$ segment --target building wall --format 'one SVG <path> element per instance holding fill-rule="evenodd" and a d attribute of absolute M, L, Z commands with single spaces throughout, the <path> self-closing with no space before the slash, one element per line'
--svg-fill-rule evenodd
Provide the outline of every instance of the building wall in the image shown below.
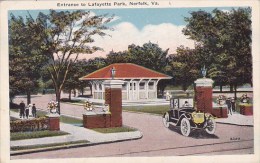
<path fill-rule="evenodd" d="M 125 80 L 125 84 L 123 85 L 122 92 L 122 99 L 125 100 L 131 100 L 148 99 L 156 99 L 157 97 L 157 88 L 158 78 L 157 80 L 147 79 L 140 79 L 132 80 L 134 79 L 130 80 Z M 104 99 L 104 91 L 105 93 L 104 87 L 102 83 L 102 81 L 93 81 L 92 84 L 93 98 L 96 99 Z"/>

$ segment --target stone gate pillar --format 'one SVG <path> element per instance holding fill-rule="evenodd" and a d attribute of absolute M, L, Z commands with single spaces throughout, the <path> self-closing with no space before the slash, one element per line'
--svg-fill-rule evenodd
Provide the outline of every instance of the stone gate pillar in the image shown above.
<path fill-rule="evenodd" d="M 212 107 L 213 102 L 212 97 L 213 97 L 213 93 L 212 89 L 213 81 L 212 79 L 206 78 L 205 77 L 203 78 L 197 79 L 195 82 L 195 106 L 199 112 L 200 111 L 211 113 L 213 112 L 213 105 Z"/>
<path fill-rule="evenodd" d="M 107 80 L 103 82 L 103 83 L 105 87 L 105 104 L 108 104 L 109 106 L 109 110 L 111 114 L 111 127 L 121 127 L 122 125 L 122 86 L 124 82 L 125 81 L 119 80 Z"/>

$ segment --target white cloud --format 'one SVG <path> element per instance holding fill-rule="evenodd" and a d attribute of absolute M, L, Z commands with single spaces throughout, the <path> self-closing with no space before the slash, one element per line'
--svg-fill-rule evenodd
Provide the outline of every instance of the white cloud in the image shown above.
<path fill-rule="evenodd" d="M 133 44 L 142 46 L 145 43 L 149 42 L 156 43 L 164 50 L 169 49 L 169 54 L 174 53 L 178 46 L 183 45 L 186 47 L 194 48 L 194 41 L 190 40 L 185 36 L 181 32 L 184 26 L 176 26 L 169 23 L 165 23 L 157 25 L 146 25 L 141 31 L 132 24 L 128 22 L 123 22 L 113 27 L 114 31 L 107 32 L 111 37 L 107 36 L 101 37 L 96 36 L 93 45 L 101 47 L 105 50 L 101 53 L 100 51 L 90 55 L 84 55 L 88 58 L 100 56 L 104 57 L 113 49 L 115 52 L 127 50 L 129 44 Z"/>

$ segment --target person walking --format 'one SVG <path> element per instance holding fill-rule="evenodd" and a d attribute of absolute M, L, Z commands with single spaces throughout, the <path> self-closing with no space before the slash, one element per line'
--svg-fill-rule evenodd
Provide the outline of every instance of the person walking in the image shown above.
<path fill-rule="evenodd" d="M 236 109 L 235 99 L 236 98 L 232 97 L 231 104 L 232 109 L 233 113 L 234 113 Z"/>
<path fill-rule="evenodd" d="M 36 117 L 36 108 L 35 104 L 33 104 L 32 109 L 32 114 L 35 119 Z"/>
<path fill-rule="evenodd" d="M 232 115 L 232 110 L 231 103 L 231 99 L 229 98 L 227 98 L 226 102 L 228 109 L 229 114 L 228 112 L 228 114 Z"/>
<path fill-rule="evenodd" d="M 31 104 L 29 104 L 25 109 L 25 115 L 28 120 L 29 117 L 29 107 L 31 107 Z"/>
<path fill-rule="evenodd" d="M 24 118 L 26 116 L 24 115 L 25 109 L 25 105 L 23 101 L 22 100 L 19 106 L 20 108 L 20 118 Z"/>

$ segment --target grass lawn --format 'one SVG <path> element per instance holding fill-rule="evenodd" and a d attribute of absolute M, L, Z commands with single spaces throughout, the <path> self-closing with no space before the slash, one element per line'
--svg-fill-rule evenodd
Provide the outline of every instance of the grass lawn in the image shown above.
<path fill-rule="evenodd" d="M 167 111 L 169 110 L 169 106 L 167 105 L 160 105 L 156 106 L 125 106 L 124 105 L 123 110 L 137 112 L 151 113 L 154 114 L 162 115 Z"/>
<path fill-rule="evenodd" d="M 45 131 L 41 131 L 25 132 L 11 132 L 10 134 L 11 140 L 18 140 L 29 139 L 38 138 L 47 137 L 58 136 L 65 135 L 69 134 L 69 133 L 61 131 L 53 131 L 43 130 Z"/>
<path fill-rule="evenodd" d="M 125 126 L 121 127 L 117 127 L 109 128 L 97 128 L 91 129 L 97 132 L 104 133 L 113 133 L 124 132 L 128 132 L 137 131 L 137 129 Z"/>
<path fill-rule="evenodd" d="M 55 147 L 60 147 L 65 146 L 79 144 L 77 145 L 84 144 L 85 144 L 89 142 L 90 141 L 85 140 L 82 140 L 78 141 L 74 141 L 61 143 L 57 143 L 47 144 L 38 145 L 22 146 L 15 146 L 11 147 L 11 150 L 15 151 L 22 150 L 35 149 L 40 148 Z"/>
<path fill-rule="evenodd" d="M 83 120 L 71 117 L 67 116 L 61 116 L 60 118 L 60 122 L 61 122 L 69 124 L 83 124 Z"/>

